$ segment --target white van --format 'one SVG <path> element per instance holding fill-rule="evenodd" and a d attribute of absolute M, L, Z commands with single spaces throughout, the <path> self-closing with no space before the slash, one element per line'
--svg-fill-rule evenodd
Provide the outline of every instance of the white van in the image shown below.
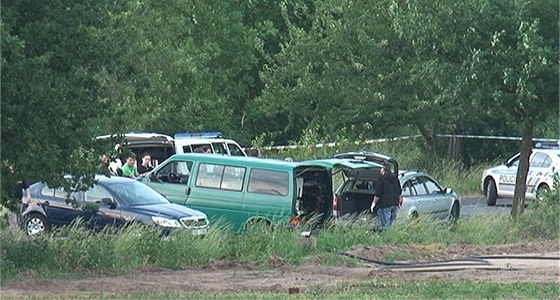
<path fill-rule="evenodd" d="M 118 150 L 125 147 L 134 152 L 139 162 L 144 153 L 149 153 L 152 159 L 152 163 L 154 167 L 174 154 L 189 153 L 195 153 L 197 148 L 204 149 L 210 149 L 211 153 L 217 154 L 239 156 L 247 156 L 243 149 L 235 140 L 223 138 L 222 133 L 218 132 L 204 132 L 200 133 L 177 133 L 172 137 L 167 135 L 156 133 L 131 133 L 123 134 L 125 141 L 121 144 L 116 144 L 114 149 Z M 109 140 L 116 135 L 106 135 L 95 138 L 98 140 Z"/>

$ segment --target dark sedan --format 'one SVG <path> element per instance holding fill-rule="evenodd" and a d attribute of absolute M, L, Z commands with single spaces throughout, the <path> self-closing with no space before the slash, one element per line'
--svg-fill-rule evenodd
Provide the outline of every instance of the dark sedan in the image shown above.
<path fill-rule="evenodd" d="M 106 226 L 119 227 L 134 222 L 160 226 L 167 232 L 176 228 L 184 228 L 192 230 L 194 234 L 204 234 L 208 226 L 207 216 L 202 212 L 188 208 L 184 206 L 171 203 L 161 195 L 148 186 L 138 181 L 121 177 L 109 177 L 100 175 L 96 176 L 97 183 L 87 191 L 70 194 L 70 198 L 76 201 L 68 201 L 68 195 L 64 190 L 52 188 L 44 183 L 33 184 L 30 188 L 31 200 L 23 204 L 22 211 L 22 224 L 27 234 L 31 235 L 46 232 L 56 226 L 70 225 L 76 219 L 81 218 L 85 226 L 91 229 L 98 229 Z"/>

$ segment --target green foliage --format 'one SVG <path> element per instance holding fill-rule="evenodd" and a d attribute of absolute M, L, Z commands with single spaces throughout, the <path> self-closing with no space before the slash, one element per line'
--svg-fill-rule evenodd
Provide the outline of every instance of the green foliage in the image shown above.
<path fill-rule="evenodd" d="M 519 219 L 518 226 L 523 229 L 521 233 L 524 238 L 541 238 L 560 237 L 560 214 L 558 213 L 560 210 L 560 177 L 557 176 L 554 182 L 554 187 L 552 190 L 544 192 L 538 195 L 539 199 L 529 204 L 532 209 L 525 212 Z"/>
<path fill-rule="evenodd" d="M 308 238 L 299 236 L 301 231 L 278 227 L 273 228 L 257 225 L 250 227 L 242 234 L 236 234 L 213 227 L 204 237 L 196 236 L 185 230 L 178 230 L 164 236 L 159 228 L 135 225 L 119 230 L 107 230 L 99 232 L 84 231 L 78 223 L 46 236 L 27 237 L 20 231 L 6 230 L 0 231 L 0 262 L 2 280 L 19 276 L 23 272 L 32 270 L 42 274 L 56 273 L 67 274 L 88 274 L 92 272 L 119 273 L 133 268 L 155 266 L 173 269 L 205 265 L 217 260 L 256 264 L 264 267 L 287 263 L 300 264 L 307 260 L 326 265 L 349 264 L 348 258 L 339 254 L 358 245 L 379 246 L 389 244 L 442 245 L 455 243 L 470 244 L 497 244 L 516 243 L 538 239 L 556 239 L 559 234 L 558 228 L 547 222 L 558 222 L 557 210 L 549 211 L 553 206 L 558 208 L 558 199 L 554 196 L 515 222 L 507 215 L 484 216 L 461 219 L 455 224 L 424 218 L 409 220 L 400 217 L 395 225 L 380 235 L 370 232 L 372 224 L 365 222 L 327 225 L 318 236 Z M 413 259 L 407 253 L 388 253 L 386 259 Z"/>

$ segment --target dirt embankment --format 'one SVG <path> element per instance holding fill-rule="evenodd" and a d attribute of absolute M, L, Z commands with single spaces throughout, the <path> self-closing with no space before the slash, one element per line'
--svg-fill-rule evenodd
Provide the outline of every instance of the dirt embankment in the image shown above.
<path fill-rule="evenodd" d="M 31 279 L 6 282 L 2 285 L 0 297 L 5 298 L 40 296 L 84 295 L 106 293 L 157 292 L 182 291 L 187 292 L 263 291 L 284 292 L 291 288 L 297 288 L 302 292 L 310 288 L 326 290 L 334 289 L 339 283 L 350 281 L 399 279 L 428 280 L 470 280 L 476 282 L 560 282 L 560 259 L 488 259 L 488 264 L 479 265 L 493 265 L 493 269 L 472 266 L 463 268 L 456 268 L 452 271 L 440 270 L 432 270 L 426 271 L 393 269 L 363 260 L 358 265 L 329 267 L 319 265 L 311 258 L 302 266 L 289 265 L 278 259 L 271 258 L 271 264 L 277 267 L 264 270 L 253 264 L 243 264 L 221 261 L 214 262 L 203 268 L 173 271 L 155 268 L 147 268 L 132 271 L 123 276 L 75 280 L 37 280 Z M 367 259 L 382 261 L 392 260 L 396 257 L 407 258 L 406 262 L 416 263 L 430 261 L 454 260 L 466 257 L 496 255 L 517 255 L 535 257 L 560 257 L 560 241 L 544 241 L 524 244 L 488 246 L 477 246 L 456 244 L 448 245 L 437 244 L 429 245 L 387 245 L 379 248 L 365 247 L 357 247 L 347 253 Z"/>

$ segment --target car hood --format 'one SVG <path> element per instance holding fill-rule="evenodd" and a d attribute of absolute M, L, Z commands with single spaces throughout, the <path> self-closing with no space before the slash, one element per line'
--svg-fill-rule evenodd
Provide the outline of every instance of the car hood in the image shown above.
<path fill-rule="evenodd" d="M 129 206 L 128 209 L 129 211 L 145 215 L 152 216 L 161 216 L 171 218 L 179 218 L 195 216 L 200 217 L 206 217 L 205 213 L 177 204 L 170 203 L 166 204 L 155 204 L 151 205 Z"/>

